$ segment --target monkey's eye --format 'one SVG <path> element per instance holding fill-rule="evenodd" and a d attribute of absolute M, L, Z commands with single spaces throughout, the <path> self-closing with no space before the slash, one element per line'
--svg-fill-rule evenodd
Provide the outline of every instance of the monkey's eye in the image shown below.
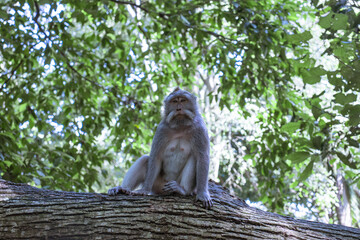
<path fill-rule="evenodd" d="M 180 101 L 183 103 L 187 101 L 187 99 L 181 99 Z"/>
<path fill-rule="evenodd" d="M 177 103 L 178 101 L 179 100 L 175 99 L 171 101 L 174 103 Z"/>

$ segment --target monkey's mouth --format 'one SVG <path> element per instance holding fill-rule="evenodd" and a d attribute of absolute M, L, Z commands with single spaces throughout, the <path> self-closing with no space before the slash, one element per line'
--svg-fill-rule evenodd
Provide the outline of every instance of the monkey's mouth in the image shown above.
<path fill-rule="evenodd" d="M 189 117 L 185 112 L 181 111 L 178 112 L 177 111 L 174 115 L 174 118 L 185 118 L 183 117 L 189 118 Z"/>
<path fill-rule="evenodd" d="M 185 111 L 174 111 L 170 112 L 166 119 L 168 123 L 169 122 L 173 120 L 187 120 L 185 119 L 192 120 L 194 118 L 195 114 L 188 110 L 183 110 Z"/>
<path fill-rule="evenodd" d="M 194 115 L 191 111 L 187 110 L 183 110 L 185 111 L 181 111 L 175 112 L 175 113 L 173 117 L 174 118 L 180 119 L 187 118 L 191 120 L 192 118 L 193 120 Z"/>
<path fill-rule="evenodd" d="M 170 121 L 175 121 L 173 120 L 177 121 L 190 120 L 192 119 L 186 114 L 182 113 L 176 113 L 171 119 Z"/>

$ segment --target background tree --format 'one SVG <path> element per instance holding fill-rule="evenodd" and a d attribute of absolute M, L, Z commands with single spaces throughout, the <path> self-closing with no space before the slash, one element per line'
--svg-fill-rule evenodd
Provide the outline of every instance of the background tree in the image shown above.
<path fill-rule="evenodd" d="M 359 30 L 360 18 L 358 1 L 313 1 L 307 4 L 300 1 L 134 1 L 49 1 L 45 0 L 11 1 L 2 0 L 0 4 L 1 43 L 0 54 L 0 160 L 1 178 L 17 182 L 24 182 L 44 188 L 78 191 L 102 191 L 118 183 L 125 168 L 138 156 L 149 151 L 149 145 L 160 117 L 161 101 L 171 88 L 179 85 L 197 93 L 210 130 L 213 158 L 212 177 L 228 187 L 242 198 L 255 202 L 261 201 L 266 209 L 288 215 L 294 214 L 296 208 L 306 209 L 304 218 L 358 227 L 360 175 L 359 139 L 360 107 L 358 74 L 359 70 Z"/>

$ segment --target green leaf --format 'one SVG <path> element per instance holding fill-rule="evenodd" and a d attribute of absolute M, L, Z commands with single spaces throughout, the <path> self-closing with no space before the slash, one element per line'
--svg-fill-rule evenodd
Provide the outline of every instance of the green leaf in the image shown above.
<path fill-rule="evenodd" d="M 354 105 L 349 108 L 349 124 L 352 126 L 358 126 L 360 123 L 360 105 Z"/>
<path fill-rule="evenodd" d="M 14 141 L 15 143 L 16 140 L 14 136 L 12 136 L 14 135 L 8 132 L 3 132 L 1 133 L 0 131 L 0 135 L 3 136 L 7 137 Z"/>
<path fill-rule="evenodd" d="M 320 17 L 319 23 L 318 24 L 323 28 L 327 29 L 331 27 L 332 23 L 332 19 L 333 13 L 330 13 L 328 14 L 324 17 Z"/>
<path fill-rule="evenodd" d="M 346 61 L 347 63 L 348 59 L 348 58 L 351 53 L 351 52 L 348 51 L 345 47 L 341 46 L 341 48 L 339 45 L 339 47 L 333 50 L 334 55 L 339 58 L 341 59 L 339 60 Z M 351 75 L 352 71 L 351 71 L 346 71 L 349 72 Z M 345 76 L 349 74 L 344 74 Z M 345 71 L 347 70 L 349 69 L 345 69 Z"/>
<path fill-rule="evenodd" d="M 10 167 L 13 163 L 14 162 L 8 161 L 4 160 L 6 161 L 2 161 L 8 166 L 6 167 Z"/>
<path fill-rule="evenodd" d="M 336 154 L 343 163 L 351 168 L 356 169 L 357 169 L 356 164 L 354 162 L 350 162 L 351 156 L 351 154 L 348 154 L 347 156 L 340 152 L 336 152 Z"/>
<path fill-rule="evenodd" d="M 69 106 L 67 107 L 66 107 L 63 114 L 65 115 L 63 116 L 68 116 L 69 114 L 72 110 L 73 109 Z"/>
<path fill-rule="evenodd" d="M 327 29 L 330 28 L 334 30 L 348 29 L 348 23 L 347 25 L 348 20 L 348 16 L 345 14 L 341 14 L 330 12 L 332 13 L 330 13 L 324 17 L 321 17 L 319 21 L 319 25 L 323 28 Z"/>
<path fill-rule="evenodd" d="M 334 30 L 348 29 L 348 16 L 345 14 L 334 14 L 334 15 L 331 28 Z"/>
<path fill-rule="evenodd" d="M 331 84 L 335 86 L 339 87 L 343 85 L 343 82 L 341 77 L 336 75 L 336 73 L 332 72 L 328 72 L 327 75 L 330 85 Z"/>
<path fill-rule="evenodd" d="M 21 112 L 25 111 L 27 104 L 28 103 L 24 103 L 20 105 L 18 109 L 19 109 L 19 112 Z"/>
<path fill-rule="evenodd" d="M 301 174 L 298 180 L 298 182 L 302 182 L 306 180 L 311 174 L 313 170 L 313 168 L 314 160 L 311 160 L 313 161 L 309 161 L 311 162 L 309 163 Z"/>
<path fill-rule="evenodd" d="M 321 66 L 316 67 L 312 68 L 307 71 L 303 70 L 302 73 L 302 75 L 304 83 L 310 84 L 314 84 L 320 82 L 321 78 L 321 76 L 327 73 Z"/>
<path fill-rule="evenodd" d="M 318 104 L 314 105 L 312 105 L 312 109 L 311 110 L 313 115 L 316 120 L 317 120 L 322 113 L 323 112 L 320 105 Z"/>
<path fill-rule="evenodd" d="M 348 103 L 356 101 L 357 97 L 356 95 L 352 93 L 347 95 L 346 95 L 342 93 L 338 93 L 334 95 L 335 98 L 335 102 L 340 103 L 338 104 L 344 105 Z"/>
<path fill-rule="evenodd" d="M 322 137 L 320 136 L 313 136 L 311 139 L 312 143 L 314 147 L 315 148 L 321 150 L 322 144 Z"/>
<path fill-rule="evenodd" d="M 347 140 L 350 146 L 352 146 L 358 148 L 360 144 L 359 143 L 359 142 L 349 137 Z"/>
<path fill-rule="evenodd" d="M 294 133 L 294 132 L 300 128 L 301 122 L 291 122 L 289 123 L 288 123 L 282 126 L 281 129 L 281 130 L 289 133 L 290 134 Z"/>
<path fill-rule="evenodd" d="M 289 156 L 288 154 L 288 159 L 292 161 L 295 165 L 296 164 L 300 163 L 304 161 L 309 157 L 310 157 L 310 153 L 309 152 L 299 151 L 300 152 L 295 152 L 290 154 Z"/>
<path fill-rule="evenodd" d="M 302 42 L 306 42 L 312 38 L 313 37 L 311 33 L 309 32 L 311 31 L 305 31 L 305 32 L 297 34 L 288 35 L 287 38 L 290 43 L 297 44 Z"/>
<path fill-rule="evenodd" d="M 7 12 L 0 8 L 0 18 L 3 19 L 8 19 L 9 16 Z"/>

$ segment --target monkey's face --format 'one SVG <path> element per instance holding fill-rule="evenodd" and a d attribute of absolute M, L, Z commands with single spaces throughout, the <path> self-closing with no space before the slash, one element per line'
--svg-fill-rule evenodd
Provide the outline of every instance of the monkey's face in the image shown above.
<path fill-rule="evenodd" d="M 190 126 L 192 123 L 192 121 L 195 116 L 194 108 L 192 100 L 183 95 L 179 96 L 175 96 L 168 100 L 165 107 L 166 107 L 166 122 L 170 124 L 173 127 Z"/>

